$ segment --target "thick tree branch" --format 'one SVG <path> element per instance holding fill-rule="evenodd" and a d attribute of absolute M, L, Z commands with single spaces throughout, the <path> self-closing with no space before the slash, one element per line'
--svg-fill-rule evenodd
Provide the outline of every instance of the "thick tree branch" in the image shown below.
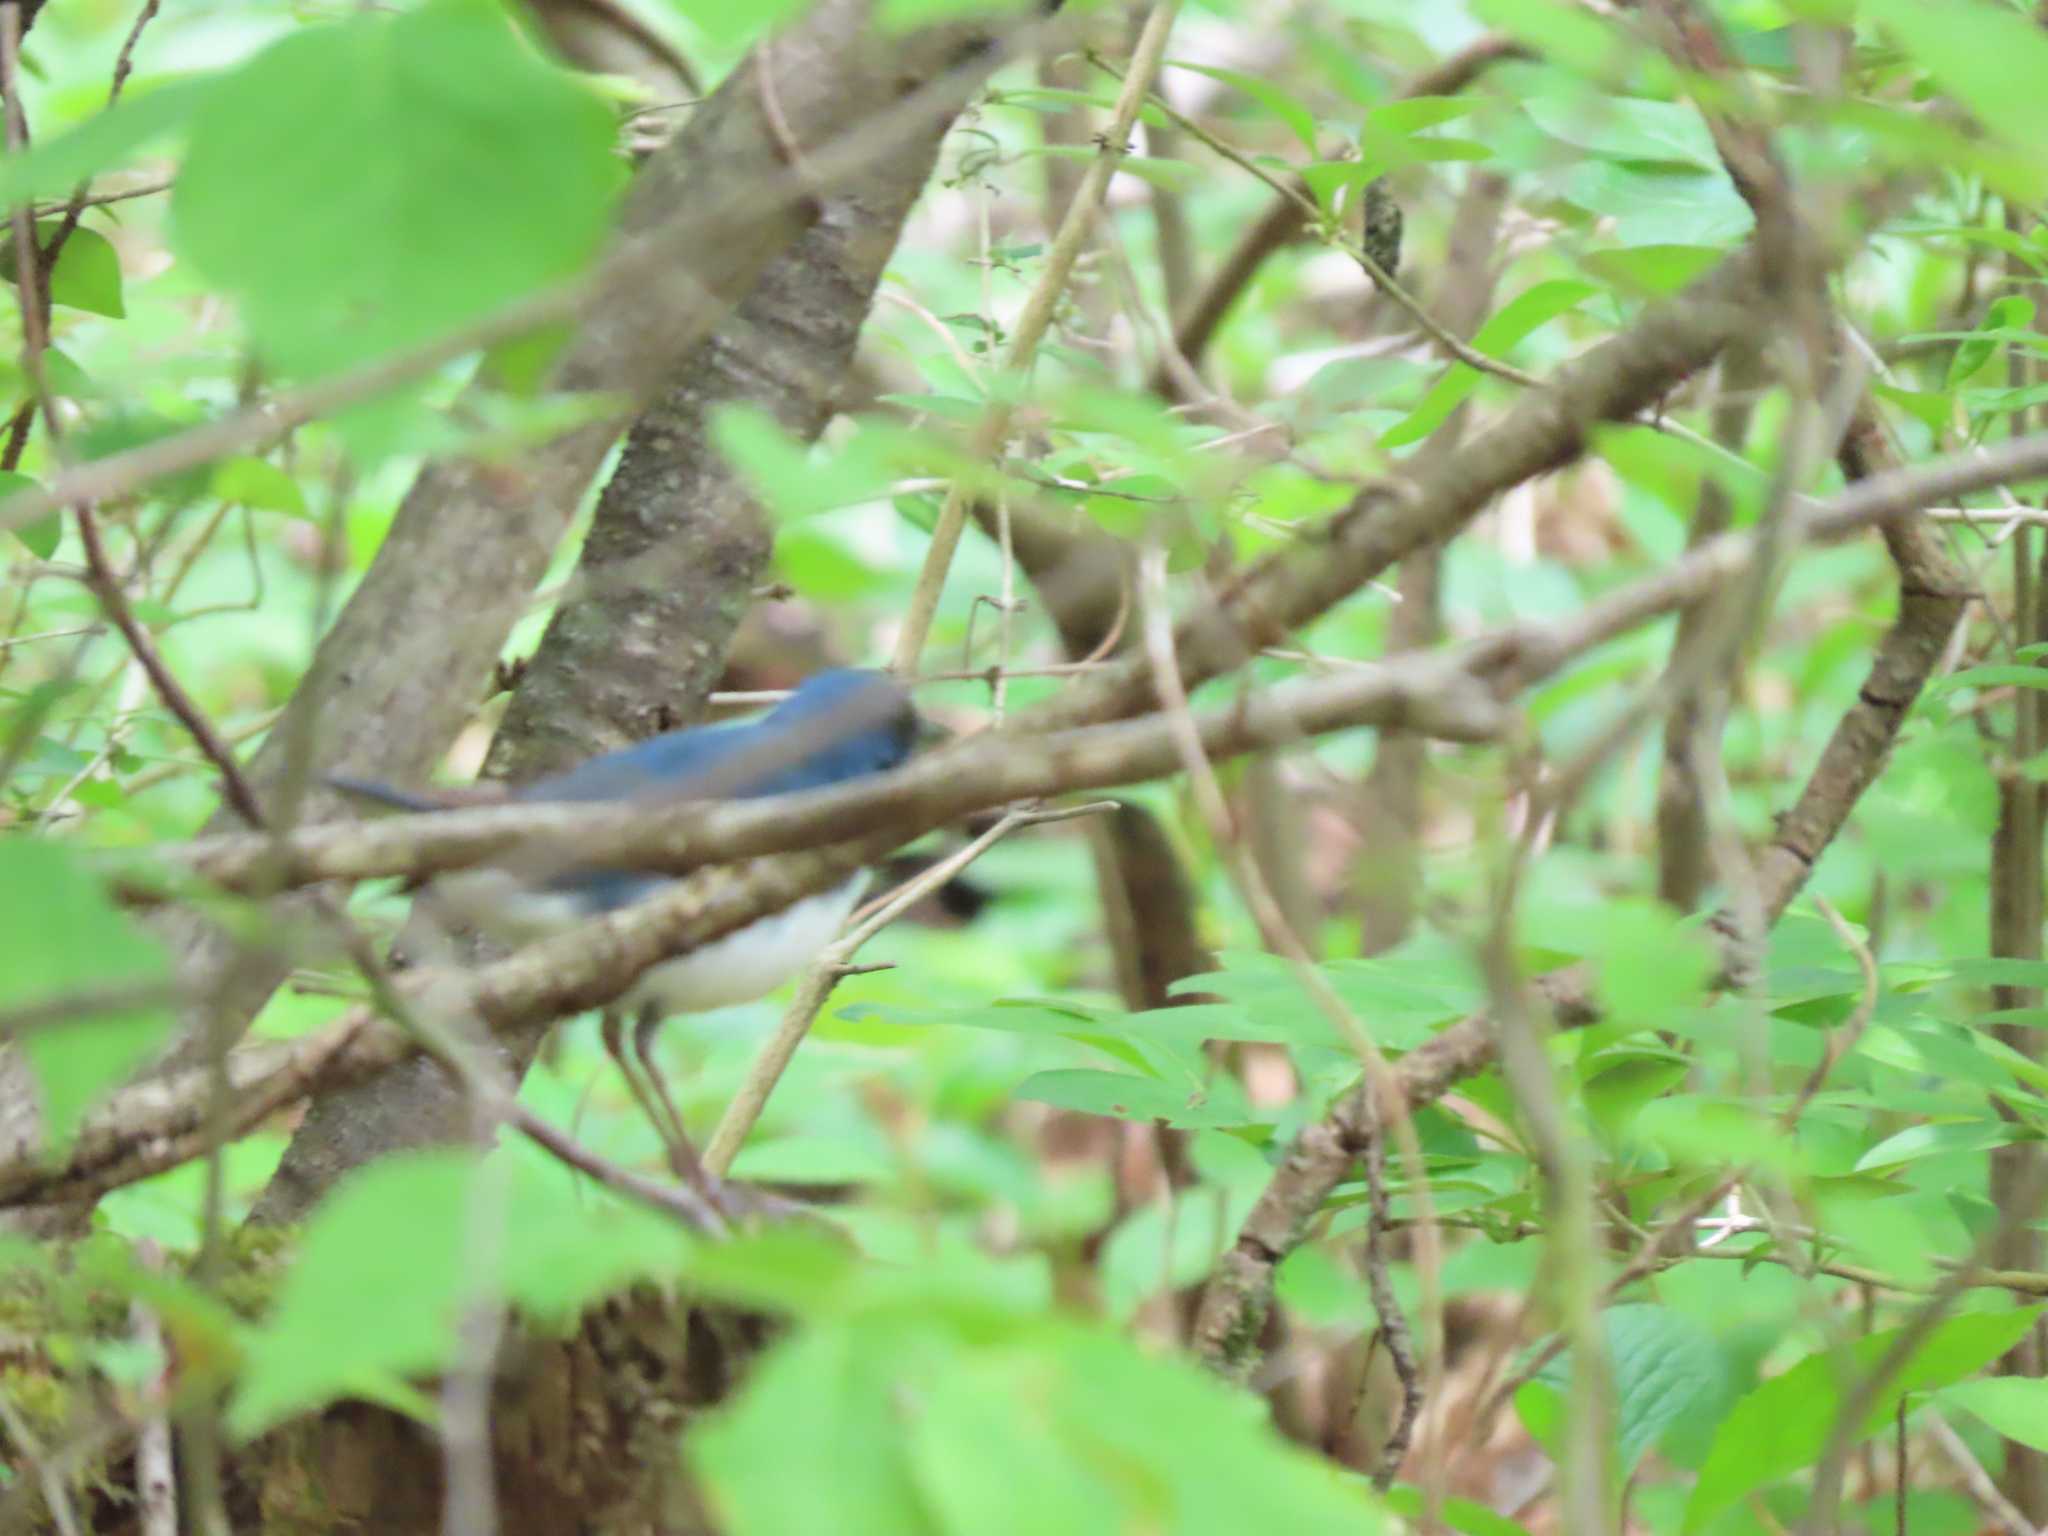
<path fill-rule="evenodd" d="M 441 1020 L 471 1021 L 500 1036 L 608 1002 L 653 964 L 709 941 L 832 883 L 969 808 L 1068 786 L 1121 783 L 1175 771 L 1181 759 L 1168 721 L 1153 719 L 1078 730 L 1034 742 L 999 740 L 909 772 L 932 791 L 878 831 L 872 814 L 854 813 L 846 830 L 855 838 L 821 853 L 788 853 L 744 868 L 701 871 L 669 892 L 473 971 L 423 970 L 398 977 L 395 987 L 407 1010 Z M 35 1134 L 17 1131 L 0 1141 L 0 1202 L 84 1198 L 197 1155 L 206 1137 L 197 1116 L 207 1078 L 203 1071 L 178 1073 L 124 1090 L 93 1118 L 68 1155 L 47 1162 Z M 278 1049 L 258 1048 L 230 1057 L 231 1131 L 238 1133 L 318 1086 L 359 1081 L 420 1049 L 365 1006 L 322 1032 Z M 1372 675 L 1296 686 L 1199 719 L 1204 751 L 1219 756 L 1297 741 L 1306 733 L 1416 708 L 1444 708 L 1444 696 L 1460 691 L 1447 675 L 1430 679 L 1419 669 L 1394 689 Z M 748 835 L 777 839 L 777 824 L 799 803 L 829 793 L 715 807 L 712 816 L 751 819 Z M 1497 725 L 1497 707 L 1467 681 L 1464 704 L 1475 727 Z M 497 809 L 448 816 L 501 815 Z M 615 828 L 631 831 L 631 811 Z"/>
<path fill-rule="evenodd" d="M 547 848 L 629 866 L 682 869 L 852 836 L 915 806 L 938 821 L 1024 795 L 1103 787 L 1175 769 L 1164 725 L 1154 717 L 1041 737 L 1031 727 L 1051 711 L 1040 711 L 997 736 L 929 754 L 902 771 L 845 787 L 751 805 L 610 808 L 513 806 L 451 811 L 353 826 L 305 828 L 281 842 L 232 835 L 150 850 L 145 865 L 109 861 L 109 876 L 129 900 L 162 899 L 164 868 L 232 890 L 255 891 L 320 880 L 425 875 Z M 1671 565 L 1548 625 L 1513 625 L 1442 653 L 1407 657 L 1269 691 L 1235 712 L 1202 717 L 1205 747 L 1213 755 L 1284 743 L 1289 734 L 1376 723 L 1470 740 L 1490 733 L 1491 722 L 1458 687 L 1482 679 L 1494 697 L 1507 697 L 1605 640 L 1698 600 L 1748 565 L 1756 547 L 1753 535 L 1730 532 L 1696 547 Z M 1824 541 L 1995 484 L 2048 476 L 2048 432 L 1863 480 L 1827 502 L 1802 504 L 1793 536 Z M 1929 594 L 1957 600 L 1922 540 L 1894 538 L 1893 555 Z"/>
<path fill-rule="evenodd" d="M 682 873 L 712 863 L 818 845 L 858 835 L 887 820 L 901 836 L 1012 800 L 1120 785 L 1177 772 L 1179 764 L 1167 721 L 1158 716 L 1041 735 L 1012 731 L 992 733 L 926 755 L 904 769 L 839 787 L 755 801 L 609 806 L 526 804 L 480 807 L 302 829 L 288 838 L 219 837 L 161 851 L 191 875 L 222 889 L 255 892 L 322 881 L 397 875 L 415 879 L 485 861 L 607 863 Z M 1506 719 L 1489 692 L 1453 658 L 1430 656 L 1277 687 L 1198 718 L 1202 739 L 1210 755 L 1230 755 L 1297 742 L 1304 736 L 1364 725 L 1420 730 L 1467 742 L 1492 738 Z M 1554 649 L 1517 632 L 1519 657 Z M 121 881 L 132 896 L 147 892 L 146 875 Z"/>

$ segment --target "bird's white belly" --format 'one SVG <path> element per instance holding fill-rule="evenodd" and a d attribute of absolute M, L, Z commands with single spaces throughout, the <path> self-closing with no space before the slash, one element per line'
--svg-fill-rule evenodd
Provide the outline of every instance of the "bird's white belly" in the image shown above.
<path fill-rule="evenodd" d="M 865 871 L 837 887 L 802 899 L 777 912 L 646 971 L 625 999 L 633 1008 L 652 1003 L 664 1014 L 708 1011 L 765 997 L 797 974 L 836 938 L 856 905 L 867 880 Z"/>
<path fill-rule="evenodd" d="M 865 870 L 836 887 L 807 898 L 646 971 L 620 1001 L 634 1010 L 652 1004 L 665 1014 L 706 1011 L 762 998 L 795 975 L 839 934 L 867 883 Z M 500 871 L 479 869 L 441 878 L 434 883 L 435 897 L 451 916 L 503 942 L 518 945 L 557 933 L 596 915 L 572 894 L 532 889 Z"/>

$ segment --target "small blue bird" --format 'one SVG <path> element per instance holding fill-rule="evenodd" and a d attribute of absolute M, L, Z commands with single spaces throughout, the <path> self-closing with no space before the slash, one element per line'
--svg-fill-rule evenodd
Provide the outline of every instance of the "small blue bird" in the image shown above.
<path fill-rule="evenodd" d="M 909 758 L 924 728 L 904 688 L 884 673 L 838 668 L 815 674 L 759 719 L 678 730 L 593 758 L 568 771 L 510 789 L 506 799 L 525 803 L 668 802 L 756 798 L 824 787 L 896 768 Z M 761 998 L 790 978 L 836 937 L 864 890 L 869 874 L 863 870 L 841 884 L 651 969 L 606 1013 L 603 1036 L 631 1091 L 666 1141 L 678 1176 L 705 1183 L 649 1048 L 656 1024 L 674 1013 L 699 1012 Z M 653 896 L 672 883 L 668 875 L 600 866 L 523 870 L 515 863 L 440 876 L 431 885 L 432 902 L 440 913 L 507 945 L 523 944 Z M 334 787 L 415 812 L 448 808 L 447 797 L 402 791 L 374 782 L 334 778 Z M 621 1047 L 623 1016 L 637 1015 L 632 1048 L 641 1078 Z"/>

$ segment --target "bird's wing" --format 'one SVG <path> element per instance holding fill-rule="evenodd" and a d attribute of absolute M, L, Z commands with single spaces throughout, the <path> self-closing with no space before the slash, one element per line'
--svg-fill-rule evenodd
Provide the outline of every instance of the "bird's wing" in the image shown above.
<path fill-rule="evenodd" d="M 751 786 L 734 787 L 734 776 L 752 777 L 745 759 L 759 748 L 757 723 L 710 725 L 672 732 L 588 760 L 565 772 L 520 786 L 515 792 L 518 799 L 543 802 L 595 802 L 659 797 L 692 798 L 711 794 L 721 798 L 751 791 Z"/>

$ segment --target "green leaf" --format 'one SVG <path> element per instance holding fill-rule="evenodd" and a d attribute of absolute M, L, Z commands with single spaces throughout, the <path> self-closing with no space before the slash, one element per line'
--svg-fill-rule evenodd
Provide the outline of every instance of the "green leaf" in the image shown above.
<path fill-rule="evenodd" d="M 1927 237 L 1950 237 L 1987 246 L 2018 259 L 2039 273 L 2048 273 L 2048 254 L 2020 233 L 2000 227 L 1946 224 L 1928 224 L 1906 226 L 1899 232 Z"/>
<path fill-rule="evenodd" d="M 2048 667 L 2029 665 L 1989 664 L 1959 670 L 1929 685 L 1928 694 L 1937 695 L 1967 687 L 1982 689 L 2013 686 L 2048 690 Z M 1989 517 L 1997 516 L 1994 510 L 1986 512 Z"/>
<path fill-rule="evenodd" d="M 921 1498 L 905 1455 L 903 1419 L 913 1410 L 903 1393 L 944 1373 L 953 1344 L 943 1333 L 907 1319 L 816 1326 L 783 1343 L 755 1368 L 738 1402 L 694 1429 L 683 1445 L 714 1498 L 722 1527 L 736 1536 L 770 1536 L 829 1530 L 848 1536 L 938 1536 L 943 1529 Z"/>
<path fill-rule="evenodd" d="M 1936 1399 L 1943 1408 L 1960 1408 L 1976 1416 L 2003 1438 L 2048 1453 L 2048 1380 L 2007 1376 L 1958 1382 L 1942 1389 Z"/>
<path fill-rule="evenodd" d="M 2032 961 L 1999 957 L 1962 957 L 1952 962 L 1951 967 L 1957 981 L 1976 986 L 2048 987 L 2048 961 Z"/>
<path fill-rule="evenodd" d="M 52 302 L 114 318 L 124 317 L 126 313 L 123 297 L 121 268 L 116 250 L 106 238 L 95 231 L 80 227 L 74 229 L 62 248 L 49 284 Z"/>
<path fill-rule="evenodd" d="M 257 509 L 281 512 L 300 517 L 308 516 L 306 504 L 297 482 L 282 469 L 265 460 L 252 457 L 236 457 L 221 461 L 214 467 L 211 484 L 212 494 L 220 500 Z"/>
<path fill-rule="evenodd" d="M 1559 279 L 1535 284 L 1493 314 L 1472 339 L 1473 349 L 1497 359 L 1537 329 L 1596 295 L 1600 291 L 1588 283 Z M 1404 446 L 1427 438 L 1478 385 L 1480 373 L 1463 362 L 1453 364 L 1414 410 L 1385 434 L 1380 442 L 1383 449 Z"/>
<path fill-rule="evenodd" d="M 2016 1125 L 1993 1117 L 1958 1121 L 1944 1121 L 1911 1126 L 1888 1137 L 1862 1155 L 1853 1167 L 1858 1172 L 1896 1167 L 1930 1155 L 1982 1151 L 2012 1143 L 2022 1134 Z"/>
<path fill-rule="evenodd" d="M 1877 397 L 1906 411 L 1933 432 L 1941 432 L 1951 424 L 1954 407 L 1952 397 L 1942 392 L 1909 390 L 1874 380 L 1870 387 Z"/>
<path fill-rule="evenodd" d="M 2034 152 L 2048 137 L 2048 94 L 2041 91 L 2041 81 L 2048 76 L 2048 39 L 2037 25 L 2010 9 L 1971 0 L 1953 0 L 1935 7 L 1922 0 L 1864 0 L 1862 14 L 1878 22 L 1913 60 L 1972 111 L 1989 134 Z"/>
<path fill-rule="evenodd" d="M 780 521 L 794 523 L 826 511 L 883 498 L 897 480 L 908 476 L 940 474 L 966 480 L 970 485 L 988 480 L 991 472 L 965 461 L 938 437 L 874 418 L 863 419 L 854 434 L 829 449 L 816 448 L 796 437 L 766 412 L 750 406 L 727 406 L 713 414 L 712 435 L 716 447 Z"/>
<path fill-rule="evenodd" d="M 1376 1503 L 1359 1478 L 1285 1444 L 1268 1426 L 1262 1409 L 1187 1362 L 1151 1355 L 1124 1338 L 1055 1320 L 966 1319 L 897 1305 L 809 1329 L 777 1346 L 755 1371 L 737 1401 L 694 1428 L 684 1446 L 730 1536 L 789 1536 L 828 1530 L 836 1536 L 955 1536 L 1065 1536 L 1074 1532 L 1172 1531 L 1177 1536 L 1240 1536 L 1248 1529 L 1372 1535 L 1384 1529 Z"/>
<path fill-rule="evenodd" d="M 1988 307 L 1981 330 L 1994 334 L 1973 337 L 1961 344 L 1953 355 L 1947 378 L 1947 387 L 1955 389 L 1987 365 L 1999 351 L 1998 332 L 2023 332 L 2032 324 L 2035 311 L 2032 301 L 2020 295 L 2007 295 L 1996 300 Z"/>
<path fill-rule="evenodd" d="M 1564 179 L 1560 195 L 1589 212 L 1613 220 L 1612 240 L 1620 246 L 1663 245 L 1730 246 L 1745 235 L 1753 224 L 1753 214 L 1724 172 L 1703 170 L 1684 164 L 1583 159 Z"/>
<path fill-rule="evenodd" d="M 1615 1397 L 1618 1470 L 1625 1479 L 1667 1429 L 1693 1415 L 1723 1404 L 1729 1389 L 1728 1367 L 1712 1335 L 1695 1320 L 1662 1306 L 1628 1304 L 1608 1308 L 1601 1321 Z M 1571 1362 L 1569 1350 L 1556 1357 L 1516 1395 L 1516 1410 L 1533 1435 L 1556 1455 L 1560 1452 L 1571 1385 Z"/>
<path fill-rule="evenodd" d="M 1310 109 L 1268 81 L 1257 76 L 1222 68 L 1179 61 L 1168 61 L 1170 66 L 1208 77 L 1251 97 L 1294 132 L 1312 157 L 1317 153 L 1316 121 Z"/>
<path fill-rule="evenodd" d="M 1562 141 L 1611 159 L 1640 162 L 1670 162 L 1716 172 L 1721 166 L 1708 126 L 1695 108 L 1685 104 L 1586 92 L 1569 96 L 1534 96 L 1520 101 L 1520 109 L 1541 130 Z"/>
<path fill-rule="evenodd" d="M 1704 1529 L 1714 1516 L 1749 1493 L 1818 1460 L 1848 1389 L 1871 1371 L 1899 1338 L 1899 1329 L 1858 1338 L 1843 1351 L 1811 1354 L 1781 1375 L 1764 1382 L 1738 1402 L 1717 1435 L 1686 1508 L 1683 1529 L 1689 1533 Z M 1871 1435 L 1890 1422 L 1899 1401 L 1909 1393 L 1945 1387 L 1970 1375 L 2007 1351 L 2034 1324 L 2039 1307 L 1955 1316 L 1932 1329 L 1905 1366 L 1876 1394 L 1857 1436 Z"/>
<path fill-rule="evenodd" d="M 1761 473 L 1743 473 L 1743 469 L 1712 449 L 1645 426 L 1630 424 L 1603 424 L 1594 426 L 1589 434 L 1593 447 L 1626 483 L 1650 494 L 1672 510 L 1689 518 L 1698 502 L 1702 480 L 1713 478 L 1733 493 L 1748 491 L 1752 498 L 1764 485 Z"/>
<path fill-rule="evenodd" d="M 116 318 L 125 316 L 119 260 L 113 245 L 97 232 L 79 226 L 73 230 L 60 251 L 54 271 L 47 276 L 51 302 Z M 0 277 L 11 283 L 17 282 L 15 245 L 11 237 L 0 245 Z M 36 226 L 36 240 L 39 250 L 48 245 L 61 225 L 59 220 L 47 220 Z"/>
<path fill-rule="evenodd" d="M 582 1193 L 557 1167 L 508 1148 L 485 1165 L 464 1151 L 449 1149 L 393 1156 L 347 1178 L 315 1211 L 266 1321 L 251 1341 L 247 1366 L 227 1418 L 231 1433 L 244 1437 L 342 1396 L 397 1404 L 408 1400 L 407 1377 L 431 1372 L 453 1358 L 464 1307 L 479 1294 L 505 1297 L 542 1323 L 564 1324 L 596 1298 L 636 1277 L 673 1275 L 683 1267 L 687 1241 L 669 1219 Z"/>
<path fill-rule="evenodd" d="M 0 159 L 0 203 L 10 204 L 32 199 L 51 199 L 68 194 L 75 185 L 118 165 L 151 141 L 183 125 L 218 83 L 216 77 L 203 77 L 125 94 L 120 102 L 69 131 L 31 147 L 26 153 Z"/>
<path fill-rule="evenodd" d="M 692 1257 L 688 1273 L 694 1290 L 749 1306 L 789 1312 L 817 1311 L 846 1290 L 855 1275 L 855 1257 L 842 1242 L 818 1233 L 784 1225 L 742 1235 L 729 1241 L 705 1246 Z"/>
<path fill-rule="evenodd" d="M 53 394 L 64 398 L 85 399 L 94 395 L 95 391 L 90 379 L 81 367 L 62 349 L 53 347 L 45 352 L 43 362 L 46 383 Z"/>
<path fill-rule="evenodd" d="M 53 513 L 27 525 L 13 530 L 16 537 L 39 559 L 51 559 L 62 539 L 62 513 Z M 14 471 L 0 471 L 0 505 L 4 505 L 5 499 L 17 492 L 41 489 L 39 483 L 31 477 Z"/>
<path fill-rule="evenodd" d="M 624 172 L 612 153 L 612 115 L 596 94 L 528 49 L 496 0 L 433 0 L 397 16 L 362 13 L 290 34 L 211 87 L 193 122 L 190 150 L 173 193 L 176 247 L 206 276 L 241 299 L 257 340 L 290 371 L 334 369 L 445 334 L 581 268 L 599 249 Z"/>
<path fill-rule="evenodd" d="M 1529 1536 L 1525 1527 L 1473 1500 L 1451 1497 L 1442 1500 L 1438 1512 L 1444 1524 L 1466 1536 Z M 1409 1485 L 1396 1485 L 1383 1496 L 1389 1510 L 1406 1518 L 1418 1528 L 1427 1505 L 1425 1491 Z"/>
<path fill-rule="evenodd" d="M 1408 97 L 1371 108 L 1366 115 L 1361 136 L 1361 144 L 1381 136 L 1406 138 L 1415 134 L 1471 114 L 1478 109 L 1479 100 L 1470 94 L 1449 97 L 1435 96 Z"/>
<path fill-rule="evenodd" d="M 1586 954 L 1596 967 L 1596 988 L 1610 1011 L 1625 1021 L 1649 1026 L 1662 1022 L 1673 1010 L 1695 1002 L 1719 963 L 1696 924 L 1659 903 L 1638 899 L 1622 899 L 1607 904 L 1597 927 L 1588 930 Z"/>
<path fill-rule="evenodd" d="M 127 983 L 169 982 L 168 964 L 160 946 L 119 910 L 68 848 L 17 834 L 0 846 L 0 1007 L 14 1008 Z M 170 1035 L 175 1019 L 168 1006 L 119 1008 L 28 1033 L 22 1047 L 41 1088 L 44 1135 L 52 1148 L 68 1144 L 88 1107 L 154 1053 Z"/>
<path fill-rule="evenodd" d="M 74 438 L 74 446 L 81 459 L 89 461 L 106 458 L 181 434 L 195 425 L 191 420 L 178 419 L 148 409 L 119 409 L 96 418 Z M 147 482 L 155 495 L 174 503 L 185 503 L 207 494 L 211 471 L 204 465 L 167 474 Z"/>

